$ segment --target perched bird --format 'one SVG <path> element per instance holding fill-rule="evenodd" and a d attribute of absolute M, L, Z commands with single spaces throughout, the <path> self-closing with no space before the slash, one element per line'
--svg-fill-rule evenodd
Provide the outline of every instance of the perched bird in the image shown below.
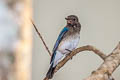
<path fill-rule="evenodd" d="M 66 18 L 65 19 L 67 20 L 67 24 L 62 30 L 60 33 L 56 42 L 53 49 L 53 52 L 50 63 L 50 67 L 46 75 L 47 78 L 50 79 L 53 77 L 54 71 L 56 66 L 63 58 L 64 57 L 77 47 L 77 46 L 79 42 L 80 36 L 81 24 L 79 22 L 78 17 L 74 15 L 71 15 Z"/>

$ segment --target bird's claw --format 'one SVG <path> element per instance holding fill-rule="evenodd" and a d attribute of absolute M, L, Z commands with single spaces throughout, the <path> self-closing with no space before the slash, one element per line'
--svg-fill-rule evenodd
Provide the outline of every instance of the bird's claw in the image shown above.
<path fill-rule="evenodd" d="M 64 49 L 70 52 L 69 53 L 69 54 L 66 55 L 69 56 L 72 51 L 68 49 Z M 72 61 L 73 56 L 71 59 Z"/>

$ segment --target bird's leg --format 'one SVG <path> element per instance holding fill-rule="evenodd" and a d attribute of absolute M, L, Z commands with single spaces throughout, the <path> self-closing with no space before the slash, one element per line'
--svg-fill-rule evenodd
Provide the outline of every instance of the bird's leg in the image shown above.
<path fill-rule="evenodd" d="M 64 49 L 67 50 L 69 53 L 66 55 L 70 55 L 70 54 L 72 51 L 68 49 Z M 72 58 L 71 57 L 71 59 L 72 59 Z"/>
<path fill-rule="evenodd" d="M 64 49 L 70 52 L 69 53 L 73 52 L 72 51 L 68 49 Z"/>

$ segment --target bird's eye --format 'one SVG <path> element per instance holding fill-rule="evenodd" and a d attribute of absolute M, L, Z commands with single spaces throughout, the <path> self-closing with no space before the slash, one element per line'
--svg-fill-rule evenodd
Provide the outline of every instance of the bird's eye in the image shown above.
<path fill-rule="evenodd" d="M 75 21 L 77 19 L 72 19 Z"/>

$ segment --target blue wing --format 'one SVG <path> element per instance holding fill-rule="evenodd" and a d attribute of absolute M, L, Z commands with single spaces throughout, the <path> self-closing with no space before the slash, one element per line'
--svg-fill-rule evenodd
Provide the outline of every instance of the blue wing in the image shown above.
<path fill-rule="evenodd" d="M 54 46 L 53 51 L 53 52 L 50 63 L 54 60 L 56 53 L 56 51 L 60 43 L 63 38 L 63 37 L 68 30 L 67 26 L 66 28 L 65 26 L 62 31 L 60 33 L 60 35 L 59 35 L 57 40 Z"/>

